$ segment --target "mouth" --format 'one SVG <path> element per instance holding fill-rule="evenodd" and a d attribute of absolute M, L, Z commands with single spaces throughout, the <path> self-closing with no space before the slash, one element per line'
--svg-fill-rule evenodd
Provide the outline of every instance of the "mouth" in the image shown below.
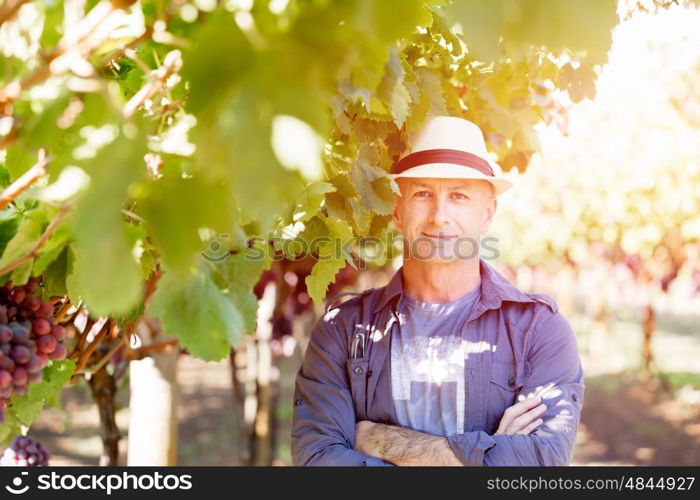
<path fill-rule="evenodd" d="M 448 234 L 442 233 L 430 233 L 422 232 L 421 234 L 426 237 L 433 238 L 431 239 L 443 240 L 445 241 L 453 239 L 457 237 L 457 235 Z"/>

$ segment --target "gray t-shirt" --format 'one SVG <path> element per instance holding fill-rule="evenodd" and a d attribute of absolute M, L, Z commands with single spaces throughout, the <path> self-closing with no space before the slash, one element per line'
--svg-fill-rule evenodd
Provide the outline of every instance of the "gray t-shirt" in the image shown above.
<path fill-rule="evenodd" d="M 480 293 L 480 284 L 466 295 L 454 301 L 445 303 L 430 303 L 418 301 L 404 294 L 402 307 L 399 311 L 400 333 L 391 339 L 391 368 L 392 396 L 399 425 L 435 435 L 449 436 L 464 433 L 465 397 L 465 355 L 462 345 L 462 329 Z"/>

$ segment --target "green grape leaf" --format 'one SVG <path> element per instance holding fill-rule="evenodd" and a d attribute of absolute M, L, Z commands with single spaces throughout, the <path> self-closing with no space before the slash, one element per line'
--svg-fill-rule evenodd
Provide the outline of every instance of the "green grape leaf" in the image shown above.
<path fill-rule="evenodd" d="M 319 215 L 319 217 L 325 224 L 328 228 L 329 234 L 333 241 L 334 254 L 333 257 L 343 258 L 354 265 L 351 251 L 349 246 L 354 237 L 351 226 L 344 220 Z"/>
<path fill-rule="evenodd" d="M 43 227 L 46 221 L 44 212 L 41 210 L 34 210 L 29 212 L 19 226 L 15 235 L 8 243 L 0 259 L 0 269 L 14 262 L 32 250 L 43 231 Z M 25 284 L 31 273 L 33 261 L 29 260 L 13 270 L 11 276 L 14 283 L 19 285 Z M 7 273 L 2 279 L 5 281 L 8 279 Z"/>
<path fill-rule="evenodd" d="M 233 208 L 230 195 L 223 183 L 207 182 L 200 174 L 186 180 L 179 177 L 164 177 L 154 181 L 150 188 L 149 196 L 142 202 L 140 210 L 147 223 L 148 233 L 170 268 L 183 270 L 191 265 L 195 256 L 199 253 L 208 250 L 200 238 L 199 229 L 203 227 L 212 229 L 218 235 L 228 235 L 233 227 Z"/>
<path fill-rule="evenodd" d="M 42 275 L 52 262 L 53 263 L 63 250 L 71 237 L 70 229 L 64 225 L 59 225 L 53 233 L 49 237 L 46 244 L 40 249 L 40 257 L 36 260 L 32 273 L 37 276 Z"/>
<path fill-rule="evenodd" d="M 236 83 L 240 81 L 252 67 L 254 55 L 251 45 L 236 23 L 232 13 L 222 8 L 207 16 L 206 22 L 201 23 L 199 29 L 192 34 L 191 48 L 183 53 L 184 63 L 182 73 L 184 79 L 189 82 L 190 91 L 188 99 L 188 111 L 198 116 L 218 112 L 218 107 L 230 94 Z M 212 77 L 211 68 L 217 68 L 217 78 Z"/>
<path fill-rule="evenodd" d="M 291 219 L 295 222 L 299 221 L 303 222 L 307 221 L 316 215 L 322 207 L 327 193 L 335 192 L 337 188 L 328 183 L 322 182 L 312 184 L 306 188 L 297 202 L 294 208 L 294 213 Z"/>
<path fill-rule="evenodd" d="M 0 212 L 0 255 L 3 254 L 8 244 L 16 234 L 22 218 L 21 215 L 14 207 L 11 206 Z"/>
<path fill-rule="evenodd" d="M 357 102 L 363 102 L 366 108 L 370 108 L 369 101 L 371 97 L 371 90 L 375 89 L 381 80 L 384 71 L 384 67 L 388 60 L 389 56 L 389 49 L 385 43 L 375 42 L 365 39 L 358 39 L 355 44 L 356 54 L 353 59 L 352 74 L 350 82 L 346 85 L 344 94 L 350 101 Z"/>
<path fill-rule="evenodd" d="M 303 190 L 304 185 L 298 172 L 285 169 L 281 166 L 272 148 L 272 104 L 251 89 L 227 103 L 219 118 L 219 123 L 210 127 L 206 122 L 194 129 L 193 142 L 197 144 L 197 168 L 208 175 L 225 180 L 233 193 L 236 204 L 240 209 L 239 224 L 243 226 L 255 221 L 257 234 L 262 234 L 272 229 L 277 217 L 289 211 L 291 204 Z"/>
<path fill-rule="evenodd" d="M 430 26 L 430 32 L 442 36 L 449 45 L 452 53 L 455 57 L 460 57 L 463 53 L 462 47 L 460 42 L 460 38 L 448 27 L 447 20 L 436 12 L 436 15 L 433 16 L 432 23 Z"/>
<path fill-rule="evenodd" d="M 386 171 L 377 166 L 379 163 L 379 155 L 375 149 L 365 144 L 362 144 L 357 158 L 353 164 L 351 175 L 351 179 L 355 188 L 360 196 L 360 201 L 363 207 L 378 214 L 386 215 L 391 213 L 393 209 L 393 197 Z"/>
<path fill-rule="evenodd" d="M 324 241 L 327 241 L 330 236 L 328 227 L 319 217 L 315 217 L 307 222 L 303 231 L 298 235 L 298 239 L 304 241 L 304 247 L 307 249 L 309 253 L 317 251 L 318 244 Z"/>
<path fill-rule="evenodd" d="M 6 150 L 5 156 L 0 155 L 0 187 L 4 188 L 8 186 L 11 181 L 9 173 L 6 164 L 6 160 L 7 152 Z"/>
<path fill-rule="evenodd" d="M 26 148 L 21 144 L 15 144 L 8 148 L 6 156 L 6 165 L 7 173 L 9 177 L 8 180 L 15 180 L 18 178 L 33 166 L 37 160 L 37 153 Z"/>
<path fill-rule="evenodd" d="M 572 101 L 577 103 L 586 98 L 592 99 L 595 95 L 595 85 L 596 75 L 592 67 L 587 64 L 581 64 L 575 69 L 570 62 L 560 68 L 557 82 L 559 87 L 567 90 Z"/>
<path fill-rule="evenodd" d="M 229 289 L 229 295 L 236 308 L 240 313 L 243 319 L 243 325 L 244 331 L 253 334 L 257 329 L 257 323 L 258 301 L 251 288 L 246 288 L 235 283 Z"/>
<path fill-rule="evenodd" d="M 357 4 L 357 11 L 355 20 L 356 26 L 370 36 L 375 36 L 386 42 L 391 42 L 407 36 L 415 32 L 417 27 L 428 27 L 432 22 L 432 16 L 425 0 L 403 0 L 397 7 L 396 3 L 368 0 L 359 0 Z"/>
<path fill-rule="evenodd" d="M 101 149 L 95 158 L 90 160 L 90 167 L 84 168 L 92 177 L 89 188 L 82 192 L 72 214 L 71 224 L 75 242 L 71 248 L 73 258 L 67 283 L 69 294 L 74 301 L 82 297 L 91 313 L 97 316 L 122 315 L 132 309 L 139 300 L 142 279 L 139 266 L 127 241 L 126 228 L 121 209 L 129 184 L 140 179 L 146 173 L 143 158 L 145 150 L 144 134 L 137 133 L 137 139 L 129 140 L 122 133 L 111 143 Z"/>
<path fill-rule="evenodd" d="M 401 60 L 396 51 L 392 51 L 388 62 L 386 66 L 384 75 L 377 91 L 378 95 L 389 110 L 398 128 L 402 127 L 409 113 L 411 101 L 411 97 L 404 83 L 406 73 L 403 68 Z"/>
<path fill-rule="evenodd" d="M 42 410 L 45 404 L 55 396 L 69 381 L 75 370 L 75 365 L 74 361 L 66 359 L 61 361 L 51 361 L 43 371 L 44 377 L 41 382 L 33 383 L 29 385 L 27 393 L 22 396 L 15 395 L 11 398 L 12 404 L 12 411 L 24 425 L 30 426 Z"/>
<path fill-rule="evenodd" d="M 422 100 L 425 100 L 429 103 L 430 107 L 428 112 L 430 116 L 446 115 L 446 107 L 442 91 L 442 86 L 440 77 L 433 71 L 427 68 L 416 68 L 416 72 L 418 79 L 418 84 L 422 93 Z"/>
<path fill-rule="evenodd" d="M 193 356 L 209 361 L 218 361 L 227 356 L 231 345 L 237 345 L 243 337 L 245 322 L 240 312 L 233 303 L 229 294 L 225 293 L 216 286 L 207 267 L 200 266 L 186 273 L 167 270 L 159 281 L 158 286 L 152 298 L 151 314 L 162 319 L 166 333 L 176 335 L 182 346 L 188 349 Z"/>
<path fill-rule="evenodd" d="M 317 306 L 322 303 L 326 295 L 328 287 L 335 279 L 335 276 L 340 269 L 344 268 L 346 264 L 346 260 L 341 257 L 336 257 L 332 243 L 322 243 L 318 246 L 319 254 L 319 259 L 314 265 L 311 274 L 306 277 L 305 281 L 309 295 Z"/>
<path fill-rule="evenodd" d="M 372 212 L 361 207 L 357 199 L 352 196 L 345 201 L 350 205 L 350 209 L 353 215 L 352 219 L 357 235 L 367 235 L 369 231 L 372 218 Z"/>
<path fill-rule="evenodd" d="M 5 417 L 2 423 L 0 423 L 0 446 L 7 446 L 14 439 L 16 435 L 20 434 L 23 424 L 10 407 L 5 412 Z"/>
<path fill-rule="evenodd" d="M 211 264 L 213 271 L 213 276 L 221 288 L 228 290 L 230 299 L 243 318 L 246 332 L 254 333 L 257 328 L 257 320 L 258 300 L 252 290 L 259 279 L 263 270 L 269 268 L 271 261 L 271 255 L 269 249 L 264 242 L 256 241 L 251 248 L 245 247 L 241 249 L 221 262 Z"/>
<path fill-rule="evenodd" d="M 42 277 L 42 286 L 40 289 L 42 300 L 47 300 L 54 296 L 63 296 L 68 294 L 66 286 L 67 273 L 70 250 L 68 247 L 64 247 L 62 251 L 58 256 L 44 271 Z"/>

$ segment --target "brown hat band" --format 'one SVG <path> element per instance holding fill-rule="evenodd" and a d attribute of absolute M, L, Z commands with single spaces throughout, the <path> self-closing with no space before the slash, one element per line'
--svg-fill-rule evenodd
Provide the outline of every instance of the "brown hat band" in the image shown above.
<path fill-rule="evenodd" d="M 458 150 L 446 149 L 432 149 L 413 153 L 406 156 L 396 163 L 394 165 L 391 172 L 393 174 L 398 174 L 410 168 L 417 166 L 434 163 L 447 163 L 459 165 L 475 169 L 487 176 L 494 176 L 493 170 L 487 161 L 480 157 L 474 154 Z"/>

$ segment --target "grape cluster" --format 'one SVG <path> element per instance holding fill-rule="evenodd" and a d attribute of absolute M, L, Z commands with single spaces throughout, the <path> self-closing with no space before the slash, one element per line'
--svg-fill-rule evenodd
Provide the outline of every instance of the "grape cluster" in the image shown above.
<path fill-rule="evenodd" d="M 307 258 L 296 260 L 282 259 L 277 268 L 264 271 L 253 289 L 256 297 L 260 300 L 268 284 L 272 282 L 277 284 L 281 300 L 271 319 L 272 325 L 272 338 L 273 352 L 277 353 L 281 341 L 293 332 L 292 323 L 294 318 L 312 310 L 314 305 L 308 293 L 305 281 L 307 276 L 311 273 L 316 260 L 312 258 Z M 345 265 L 336 275 L 333 283 L 329 285 L 326 297 L 328 299 L 341 292 L 347 287 L 351 287 L 356 283 L 358 276 L 358 271 L 349 265 Z"/>
<path fill-rule="evenodd" d="M 64 344 L 65 330 L 53 317 L 54 309 L 50 302 L 43 302 L 35 295 L 40 283 L 40 278 L 30 278 L 27 284 L 22 286 L 13 286 L 10 281 L 0 288 L 0 423 L 4 417 L 4 408 L 10 397 L 14 394 L 22 395 L 26 393 L 30 383 L 38 382 L 43 379 L 43 369 L 50 359 L 55 360 L 65 359 L 67 350 Z"/>
<path fill-rule="evenodd" d="M 9 447 L 5 449 L 0 461 L 0 466 L 48 466 L 51 456 L 43 444 L 28 436 L 21 436 L 17 435 Z"/>

